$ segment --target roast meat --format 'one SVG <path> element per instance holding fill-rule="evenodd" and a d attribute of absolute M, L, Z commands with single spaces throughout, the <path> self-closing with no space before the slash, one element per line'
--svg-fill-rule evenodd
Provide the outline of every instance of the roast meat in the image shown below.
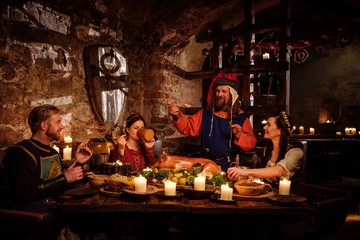
<path fill-rule="evenodd" d="M 210 172 L 214 174 L 220 174 L 221 170 L 220 166 L 216 165 L 212 160 L 204 158 L 191 157 L 181 156 L 174 156 L 176 155 L 171 156 L 166 154 L 161 155 L 163 156 L 151 167 L 161 169 L 161 168 L 172 169 L 177 170 L 175 169 L 180 169 L 184 167 L 191 169 L 194 164 L 199 163 L 201 164 L 202 169 L 208 172 Z"/>

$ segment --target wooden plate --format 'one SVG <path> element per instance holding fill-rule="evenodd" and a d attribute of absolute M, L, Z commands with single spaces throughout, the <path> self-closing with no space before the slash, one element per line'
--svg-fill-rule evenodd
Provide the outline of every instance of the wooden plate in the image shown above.
<path fill-rule="evenodd" d="M 74 197 L 85 197 L 90 196 L 100 191 L 98 190 L 100 189 L 92 188 L 74 188 L 76 189 L 71 189 L 64 192 L 64 195 L 68 195 Z"/>
<path fill-rule="evenodd" d="M 265 191 L 260 194 L 255 196 L 243 195 L 237 193 L 233 193 L 233 197 L 237 198 L 239 200 L 260 200 L 265 199 L 269 197 L 274 195 L 275 194 L 271 191 Z M 220 191 L 216 190 L 215 192 L 216 194 L 220 194 Z"/>
<path fill-rule="evenodd" d="M 212 200 L 219 203 L 228 204 L 233 204 L 237 202 L 235 199 L 227 200 L 225 200 L 221 199 L 219 195 L 218 194 L 215 194 L 211 195 L 211 200 Z"/>
<path fill-rule="evenodd" d="M 287 204 L 295 204 L 307 201 L 308 200 L 304 197 L 293 194 L 287 195 L 281 195 L 278 194 L 268 197 L 268 201 L 269 200 L 274 203 Z"/>
<path fill-rule="evenodd" d="M 104 190 L 104 188 L 100 188 L 100 193 L 101 193 L 107 196 L 112 196 L 116 197 L 121 195 L 121 192 L 117 192 L 109 191 Z"/>
<path fill-rule="evenodd" d="M 158 191 L 157 194 L 160 198 L 170 199 L 174 199 L 183 197 L 184 195 L 184 193 L 179 191 L 176 191 L 176 195 L 168 196 L 170 195 L 166 195 L 165 196 L 164 191 Z"/>
<path fill-rule="evenodd" d="M 206 186 L 205 190 L 194 190 L 194 188 L 193 187 L 189 187 L 182 190 L 185 194 L 188 197 L 194 199 L 199 199 L 210 198 L 210 197 L 214 192 L 216 188 L 214 186 L 210 185 L 206 185 Z"/>
<path fill-rule="evenodd" d="M 127 193 L 134 196 L 146 196 L 154 194 L 158 191 L 158 188 L 154 187 L 155 186 L 148 185 L 147 187 L 147 191 L 143 193 L 134 192 L 136 191 L 135 190 L 134 186 L 125 187 L 124 190 Z"/>

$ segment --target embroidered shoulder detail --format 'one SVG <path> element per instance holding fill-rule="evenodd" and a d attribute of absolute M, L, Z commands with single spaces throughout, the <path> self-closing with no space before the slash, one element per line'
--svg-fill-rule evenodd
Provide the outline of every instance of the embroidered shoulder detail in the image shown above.
<path fill-rule="evenodd" d="M 215 115 L 222 118 L 228 118 L 228 116 L 227 112 L 220 111 L 218 112 L 214 112 L 214 116 Z"/>
<path fill-rule="evenodd" d="M 22 146 L 17 146 L 20 148 L 24 150 L 34 161 L 36 166 L 37 166 L 37 161 L 35 157 L 29 150 Z"/>
<path fill-rule="evenodd" d="M 38 145 L 30 139 L 29 138 L 29 142 L 37 148 L 42 150 L 43 151 L 50 153 L 48 152 L 50 152 L 49 149 L 44 148 Z"/>

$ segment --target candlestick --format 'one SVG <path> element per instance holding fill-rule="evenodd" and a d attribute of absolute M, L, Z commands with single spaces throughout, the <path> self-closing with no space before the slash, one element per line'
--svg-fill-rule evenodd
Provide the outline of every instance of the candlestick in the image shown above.
<path fill-rule="evenodd" d="M 232 200 L 233 188 L 229 187 L 228 184 L 223 184 L 225 185 L 221 185 L 221 197 L 219 197 L 223 200 Z"/>
<path fill-rule="evenodd" d="M 304 127 L 302 126 L 300 126 L 299 129 L 300 134 L 304 134 Z"/>
<path fill-rule="evenodd" d="M 279 195 L 289 195 L 290 193 L 290 189 L 291 181 L 286 179 L 285 177 L 283 180 L 280 180 L 279 189 Z"/>
<path fill-rule="evenodd" d="M 59 146 L 58 148 L 55 144 L 53 147 L 59 154 Z"/>
<path fill-rule="evenodd" d="M 138 193 L 143 193 L 147 191 L 147 179 L 145 178 L 141 175 L 140 176 L 135 178 L 134 180 L 135 186 L 135 192 Z"/>
<path fill-rule="evenodd" d="M 314 128 L 310 128 L 309 131 L 311 135 L 314 135 L 315 133 L 315 129 Z"/>
<path fill-rule="evenodd" d="M 164 195 L 171 196 L 175 196 L 176 194 L 176 183 L 172 181 L 168 180 L 164 182 Z"/>
<path fill-rule="evenodd" d="M 205 190 L 205 177 L 201 176 L 197 176 L 199 177 L 195 177 L 194 182 L 194 190 Z"/>
<path fill-rule="evenodd" d="M 66 160 L 71 160 L 72 152 L 72 148 L 67 146 L 65 146 L 67 147 L 63 149 L 63 159 Z"/>
<path fill-rule="evenodd" d="M 69 136 L 65 136 L 64 138 L 64 142 L 67 143 L 72 143 L 72 138 Z"/>

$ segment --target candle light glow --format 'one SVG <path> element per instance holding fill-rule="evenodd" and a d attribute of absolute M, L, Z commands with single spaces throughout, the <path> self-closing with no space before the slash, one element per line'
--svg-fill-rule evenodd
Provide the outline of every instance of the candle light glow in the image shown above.
<path fill-rule="evenodd" d="M 59 146 L 58 148 L 55 144 L 53 147 L 59 154 Z"/>
<path fill-rule="evenodd" d="M 299 129 L 300 134 L 304 134 L 304 127 L 302 126 L 300 126 Z"/>
<path fill-rule="evenodd" d="M 72 152 L 72 148 L 67 145 L 66 148 L 63 149 L 63 159 L 66 160 L 71 160 Z"/>
<path fill-rule="evenodd" d="M 64 142 L 67 143 L 72 143 L 72 138 L 69 136 L 65 136 L 64 138 Z"/>
<path fill-rule="evenodd" d="M 176 194 L 176 183 L 172 181 L 168 180 L 164 182 L 164 195 L 171 196 L 175 196 Z"/>
<path fill-rule="evenodd" d="M 205 190 L 205 177 L 203 176 L 197 176 L 199 177 L 195 177 L 194 182 L 194 190 Z"/>
<path fill-rule="evenodd" d="M 233 190 L 233 188 L 229 187 L 228 184 L 223 184 L 225 185 L 221 185 L 221 195 L 220 199 L 223 200 L 232 200 Z"/>
<path fill-rule="evenodd" d="M 315 133 L 315 129 L 314 128 L 310 128 L 309 131 L 311 135 L 314 135 Z"/>
<path fill-rule="evenodd" d="M 290 193 L 290 189 L 291 181 L 286 179 L 285 177 L 283 180 L 280 180 L 279 189 L 279 195 L 289 195 Z"/>
<path fill-rule="evenodd" d="M 134 181 L 135 187 L 135 192 L 138 193 L 143 193 L 147 191 L 147 179 L 141 175 L 139 177 L 135 177 Z"/>

